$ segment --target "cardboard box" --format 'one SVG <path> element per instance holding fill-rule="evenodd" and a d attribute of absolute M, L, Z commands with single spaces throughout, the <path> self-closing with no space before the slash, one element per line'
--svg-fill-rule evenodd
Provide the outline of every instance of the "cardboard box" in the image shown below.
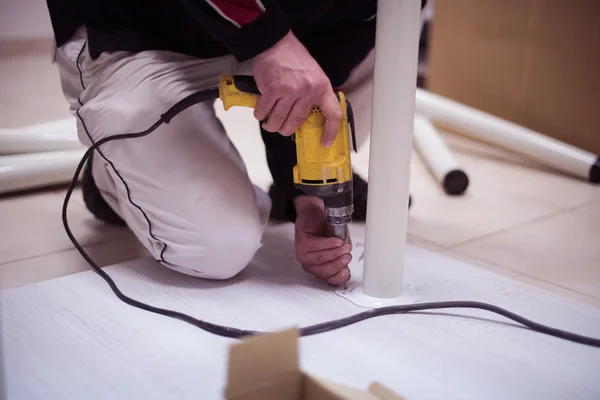
<path fill-rule="evenodd" d="M 435 0 L 430 36 L 427 87 L 431 91 L 477 108 L 596 154 L 600 154 L 600 49 L 600 0 Z"/>
<path fill-rule="evenodd" d="M 252 337 L 235 344 L 230 348 L 228 378 L 226 393 L 226 400 L 403 400 L 403 398 L 376 382 L 372 383 L 366 391 L 345 386 L 312 376 L 302 371 L 299 366 L 298 347 L 299 332 L 296 328 L 284 331 Z"/>

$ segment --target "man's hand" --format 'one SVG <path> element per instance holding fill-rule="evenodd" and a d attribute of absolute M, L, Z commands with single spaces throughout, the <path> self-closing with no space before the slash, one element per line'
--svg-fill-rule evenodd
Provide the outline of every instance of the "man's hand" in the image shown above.
<path fill-rule="evenodd" d="M 294 35 L 290 32 L 272 47 L 255 57 L 253 64 L 253 74 L 258 88 L 261 93 L 261 97 L 254 111 L 254 117 L 261 121 L 268 119 L 263 125 L 264 130 L 271 132 L 278 132 L 286 136 L 292 135 L 299 127 L 309 114 L 313 105 L 319 106 L 326 119 L 326 123 L 322 141 L 324 147 L 329 147 L 334 141 L 341 122 L 342 115 L 337 98 L 328 78 L 319 65 Z"/>
<path fill-rule="evenodd" d="M 350 239 L 347 243 L 336 237 L 328 237 L 326 218 L 322 200 L 316 197 L 300 196 L 295 199 L 297 215 L 295 226 L 296 244 L 296 256 L 305 271 L 321 278 L 331 285 L 336 286 L 342 285 L 350 279 L 350 272 L 348 265 L 352 258 L 351 254 L 352 246 Z"/>

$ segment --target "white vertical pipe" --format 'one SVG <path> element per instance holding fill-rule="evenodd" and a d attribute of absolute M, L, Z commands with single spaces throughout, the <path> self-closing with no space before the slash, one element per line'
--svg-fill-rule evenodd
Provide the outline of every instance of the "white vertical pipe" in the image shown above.
<path fill-rule="evenodd" d="M 378 0 L 371 132 L 368 197 L 363 282 L 362 290 L 365 295 L 380 298 L 389 298 L 401 296 L 403 290 L 404 258 L 407 230 L 410 170 L 412 149 L 415 97 L 417 74 L 421 0 Z"/>
<path fill-rule="evenodd" d="M 578 177 L 593 183 L 600 183 L 600 159 L 598 155 L 581 149 L 493 115 L 419 88 L 416 92 L 416 109 L 418 113 L 424 115 L 434 122 L 463 134 L 498 146 L 530 158 L 542 164 L 570 175 Z"/>
<path fill-rule="evenodd" d="M 435 128 L 432 122 L 420 115 L 415 115 L 414 122 L 414 146 L 421 156 L 423 160 L 432 174 L 444 189 L 447 194 L 454 195 L 462 194 L 467 189 L 469 182 L 468 177 L 456 160 L 449 148 L 439 133 Z"/>

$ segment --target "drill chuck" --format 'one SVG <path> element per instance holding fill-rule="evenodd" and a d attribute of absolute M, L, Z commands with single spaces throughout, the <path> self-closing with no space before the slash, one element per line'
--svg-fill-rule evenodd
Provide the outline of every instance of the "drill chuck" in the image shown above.
<path fill-rule="evenodd" d="M 326 216 L 328 224 L 332 227 L 333 232 L 333 236 L 337 237 L 345 241 L 348 239 L 348 226 L 352 220 L 351 216 L 353 212 L 353 204 L 347 206 L 341 207 L 335 207 L 333 208 L 325 207 Z"/>
<path fill-rule="evenodd" d="M 327 187 L 323 187 L 320 197 L 323 199 L 327 221 L 332 228 L 334 236 L 346 241 L 348 238 L 348 226 L 352 220 L 352 215 L 354 211 L 353 198 L 353 182 L 351 180 L 341 184 L 331 185 Z"/>
<path fill-rule="evenodd" d="M 323 201 L 325 209 L 326 217 L 328 224 L 332 228 L 334 236 L 346 241 L 348 237 L 348 226 L 352 221 L 352 215 L 354 211 L 353 198 L 353 182 L 352 179 L 343 183 L 330 184 L 326 185 L 295 185 L 300 188 L 305 194 L 320 197 Z"/>

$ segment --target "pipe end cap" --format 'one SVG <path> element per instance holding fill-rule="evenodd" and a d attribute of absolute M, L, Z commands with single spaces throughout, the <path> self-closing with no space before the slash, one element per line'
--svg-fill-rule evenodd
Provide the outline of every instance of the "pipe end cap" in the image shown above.
<path fill-rule="evenodd" d="M 600 183 L 600 157 L 598 157 L 593 165 L 591 166 L 589 174 L 589 180 L 591 183 L 598 184 Z"/>
<path fill-rule="evenodd" d="M 464 171 L 460 170 L 452 170 L 446 174 L 442 183 L 444 189 L 447 194 L 452 195 L 460 195 L 465 192 L 469 185 L 469 179 L 467 175 Z"/>

